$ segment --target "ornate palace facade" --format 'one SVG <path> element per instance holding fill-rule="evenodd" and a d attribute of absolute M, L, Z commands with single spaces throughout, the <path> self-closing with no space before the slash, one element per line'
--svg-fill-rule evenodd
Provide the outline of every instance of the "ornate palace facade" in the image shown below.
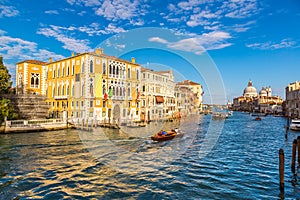
<path fill-rule="evenodd" d="M 178 111 L 175 95 L 175 86 L 174 77 L 171 70 L 167 71 L 155 71 L 147 69 L 136 63 L 134 58 L 130 61 L 125 60 L 104 54 L 102 49 L 97 49 L 93 52 L 89 52 L 77 54 L 72 53 L 70 57 L 55 61 L 50 58 L 48 62 L 44 62 L 33 60 L 28 60 L 17 63 L 16 84 L 17 93 L 32 93 L 45 95 L 49 106 L 49 117 L 59 118 L 88 119 L 92 119 L 104 122 L 117 123 L 119 124 L 134 120 L 139 121 L 148 121 L 166 118 L 174 116 L 175 111 Z M 192 101 L 188 101 L 191 106 L 185 105 L 189 110 L 194 109 L 190 113 L 201 109 L 202 101 L 202 85 L 189 81 L 185 81 L 178 84 L 176 87 L 181 87 L 188 88 L 189 94 L 193 94 Z M 176 95 L 181 97 L 186 95 L 186 90 L 176 90 Z"/>

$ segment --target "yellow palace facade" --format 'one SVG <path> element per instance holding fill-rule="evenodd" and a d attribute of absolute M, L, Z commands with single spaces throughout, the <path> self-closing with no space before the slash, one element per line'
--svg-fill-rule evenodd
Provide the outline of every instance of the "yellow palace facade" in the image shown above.
<path fill-rule="evenodd" d="M 77 54 L 72 54 L 72 56 L 58 61 L 53 61 L 50 59 L 48 63 L 41 62 L 39 66 L 34 66 L 41 69 L 38 72 L 40 79 L 38 89 L 34 92 L 47 96 L 47 101 L 50 106 L 49 117 L 66 117 L 76 119 L 91 119 L 106 122 L 120 123 L 129 121 L 134 119 L 139 120 L 139 85 L 141 66 L 135 63 L 133 58 L 131 62 L 111 56 L 105 55 L 102 49 L 97 49 L 93 52 Z M 20 85 L 27 87 L 31 85 L 26 84 L 21 78 L 19 82 L 17 78 L 16 84 L 16 88 L 21 88 Z M 17 70 L 21 66 L 29 61 L 24 61 L 17 64 Z M 25 93 L 32 90 L 22 89 Z M 31 74 L 32 69 L 30 68 L 28 73 Z M 17 77 L 19 76 L 17 71 Z"/>

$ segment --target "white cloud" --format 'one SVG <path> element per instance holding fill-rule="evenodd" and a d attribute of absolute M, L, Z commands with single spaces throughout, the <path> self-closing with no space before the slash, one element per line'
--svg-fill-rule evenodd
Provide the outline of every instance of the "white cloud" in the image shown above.
<path fill-rule="evenodd" d="M 64 35 L 63 28 L 61 30 L 59 27 L 55 26 L 51 26 L 51 28 L 43 28 L 39 29 L 37 33 L 43 35 L 47 37 L 53 37 L 58 41 L 62 43 L 63 43 L 63 48 L 66 49 L 77 52 L 85 52 L 90 50 L 91 48 L 88 46 L 89 42 L 89 41 L 85 39 L 83 40 L 76 39 L 69 36 Z"/>
<path fill-rule="evenodd" d="M 6 31 L 0 29 L 0 36 L 6 34 Z"/>
<path fill-rule="evenodd" d="M 48 10 L 44 12 L 46 13 L 44 14 L 53 14 L 58 15 L 60 13 L 56 10 Z"/>
<path fill-rule="evenodd" d="M 67 0 L 67 2 L 71 5 L 78 5 L 83 6 L 90 7 L 94 10 L 96 15 L 102 16 L 108 20 L 115 22 L 122 20 L 128 20 L 131 24 L 132 25 L 140 26 L 144 24 L 144 22 L 141 16 L 145 16 L 146 8 L 148 8 L 147 1 L 148 0 Z M 86 13 L 80 13 L 80 15 L 84 14 Z"/>
<path fill-rule="evenodd" d="M 282 39 L 279 43 L 271 42 L 271 41 L 263 43 L 259 43 L 247 44 L 246 46 L 250 48 L 256 49 L 267 50 L 273 50 L 285 48 L 295 48 L 297 43 L 294 41 L 290 39 Z"/>
<path fill-rule="evenodd" d="M 33 59 L 44 60 L 50 58 L 47 56 L 51 55 L 51 57 L 56 59 L 63 58 L 63 56 L 59 55 L 56 54 L 47 50 L 42 49 L 38 49 L 38 45 L 34 42 L 27 41 L 19 38 L 15 38 L 8 36 L 0 36 L 0 54 L 2 54 L 5 59 L 16 59 L 20 60 Z"/>
<path fill-rule="evenodd" d="M 19 11 L 17 10 L 12 6 L 8 6 L 0 5 L 0 18 L 5 17 L 11 17 L 15 16 L 19 14 Z"/>
<path fill-rule="evenodd" d="M 97 9 L 96 12 L 97 15 L 104 16 L 106 19 L 115 21 L 120 20 L 129 20 L 133 17 L 139 16 L 139 12 L 140 4 L 138 0 L 130 1 L 132 0 L 104 0 L 100 8 Z"/>
<path fill-rule="evenodd" d="M 201 27 L 205 30 L 221 30 L 221 28 L 228 27 L 227 31 L 228 30 L 232 30 L 236 32 L 244 32 L 249 30 L 251 26 L 232 26 L 232 21 L 228 21 L 228 17 L 229 18 L 245 19 L 242 23 L 247 23 L 247 20 L 255 15 L 260 11 L 259 6 L 256 0 L 186 0 L 180 2 L 176 4 L 170 3 L 167 8 L 169 12 L 165 14 L 164 18 L 169 22 L 176 23 L 180 25 L 183 23 L 192 28 Z"/>
<path fill-rule="evenodd" d="M 168 41 L 159 37 L 152 37 L 151 39 L 150 37 L 148 41 L 152 42 L 156 42 L 164 44 L 167 44 L 168 42 Z"/>
<path fill-rule="evenodd" d="M 68 3 L 72 5 L 83 5 L 88 7 L 97 6 L 101 5 L 101 1 L 97 0 L 67 0 Z"/>
<path fill-rule="evenodd" d="M 233 0 L 229 1 L 224 1 L 223 5 L 222 5 L 221 9 L 225 10 L 224 11 L 225 16 L 231 18 L 244 18 L 249 17 L 254 15 L 258 12 L 258 8 L 257 1 L 255 0 Z"/>
<path fill-rule="evenodd" d="M 214 31 L 212 32 L 184 39 L 174 42 L 170 42 L 162 38 L 158 37 L 153 37 L 148 40 L 151 42 L 156 42 L 164 44 L 166 44 L 167 47 L 171 49 L 181 50 L 183 51 L 192 52 L 196 54 L 201 54 L 207 50 L 211 50 L 220 49 L 233 45 L 230 43 L 226 42 L 226 40 L 231 38 L 230 34 L 225 32 L 218 31 Z"/>

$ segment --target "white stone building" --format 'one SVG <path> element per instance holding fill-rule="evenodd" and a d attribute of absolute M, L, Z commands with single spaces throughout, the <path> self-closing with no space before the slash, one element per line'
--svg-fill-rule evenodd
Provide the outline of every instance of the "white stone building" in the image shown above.
<path fill-rule="evenodd" d="M 148 121 L 161 119 L 166 118 L 173 115 L 175 108 L 175 102 L 174 89 L 175 85 L 174 81 L 174 77 L 171 70 L 167 71 L 155 71 L 145 68 L 141 68 L 141 88 L 139 100 L 140 100 L 140 112 L 141 116 L 140 117 L 141 121 Z"/>
<path fill-rule="evenodd" d="M 287 86 L 285 90 L 286 92 L 286 109 L 285 107 L 286 112 L 286 116 L 296 118 L 300 118 L 300 83 L 299 81 L 295 81 L 297 82 L 291 83 Z"/>

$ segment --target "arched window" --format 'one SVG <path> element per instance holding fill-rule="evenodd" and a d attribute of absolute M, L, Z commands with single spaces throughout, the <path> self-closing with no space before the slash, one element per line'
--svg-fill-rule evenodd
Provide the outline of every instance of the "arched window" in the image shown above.
<path fill-rule="evenodd" d="M 67 76 L 71 75 L 70 74 L 70 68 L 68 64 L 67 69 Z"/>
<path fill-rule="evenodd" d="M 94 71 L 93 61 L 91 59 L 90 64 L 90 73 L 93 73 Z"/>
<path fill-rule="evenodd" d="M 102 94 L 104 95 L 106 92 L 106 88 L 105 83 L 106 83 L 104 79 L 103 81 L 102 88 Z"/>
<path fill-rule="evenodd" d="M 136 79 L 139 80 L 139 71 L 137 69 L 136 74 Z"/>
<path fill-rule="evenodd" d="M 112 67 L 110 63 L 109 68 L 109 74 L 112 74 Z"/>
<path fill-rule="evenodd" d="M 31 73 L 30 76 L 30 87 L 33 88 L 39 88 L 39 84 L 40 74 L 35 73 Z"/>
<path fill-rule="evenodd" d="M 61 76 L 60 75 L 60 67 L 58 67 L 57 72 L 57 77 Z"/>
<path fill-rule="evenodd" d="M 130 78 L 130 68 L 128 68 L 128 78 Z"/>
<path fill-rule="evenodd" d="M 72 97 L 74 97 L 74 83 L 72 86 Z"/>
<path fill-rule="evenodd" d="M 102 73 L 105 74 L 106 74 L 106 64 L 107 63 L 103 62 L 102 69 Z"/>
<path fill-rule="evenodd" d="M 93 97 L 94 95 L 94 90 L 93 85 L 94 87 L 94 82 L 92 78 L 90 80 L 90 96 Z"/>
<path fill-rule="evenodd" d="M 116 67 L 116 74 L 119 75 L 119 67 Z"/>
<path fill-rule="evenodd" d="M 82 74 L 84 71 L 84 66 L 85 68 L 84 63 L 85 62 L 82 62 L 81 70 Z"/>
<path fill-rule="evenodd" d="M 54 68 L 53 71 L 53 78 L 55 78 L 56 72 Z"/>
<path fill-rule="evenodd" d="M 35 80 L 35 85 L 38 89 L 39 83 L 39 74 L 37 74 L 37 76 Z"/>
<path fill-rule="evenodd" d="M 62 67 L 62 77 L 64 77 L 64 67 Z"/>
<path fill-rule="evenodd" d="M 81 92 L 81 96 L 84 96 L 84 82 L 82 85 Z"/>
<path fill-rule="evenodd" d="M 67 88 L 66 95 L 70 96 L 69 95 L 69 85 L 67 85 Z"/>
<path fill-rule="evenodd" d="M 55 87 L 51 90 L 53 90 L 52 93 L 52 97 L 55 97 Z"/>
<path fill-rule="evenodd" d="M 62 95 L 65 95 L 65 88 L 63 84 L 62 89 Z"/>
<path fill-rule="evenodd" d="M 74 75 L 75 71 L 75 67 L 73 63 L 72 68 L 72 75 Z"/>
<path fill-rule="evenodd" d="M 60 86 L 58 86 L 57 96 L 58 95 L 59 97 L 60 93 Z"/>
<path fill-rule="evenodd" d="M 115 64 L 113 67 L 113 72 L 111 73 L 115 74 Z"/>
<path fill-rule="evenodd" d="M 116 96 L 119 96 L 119 87 L 116 87 Z"/>

